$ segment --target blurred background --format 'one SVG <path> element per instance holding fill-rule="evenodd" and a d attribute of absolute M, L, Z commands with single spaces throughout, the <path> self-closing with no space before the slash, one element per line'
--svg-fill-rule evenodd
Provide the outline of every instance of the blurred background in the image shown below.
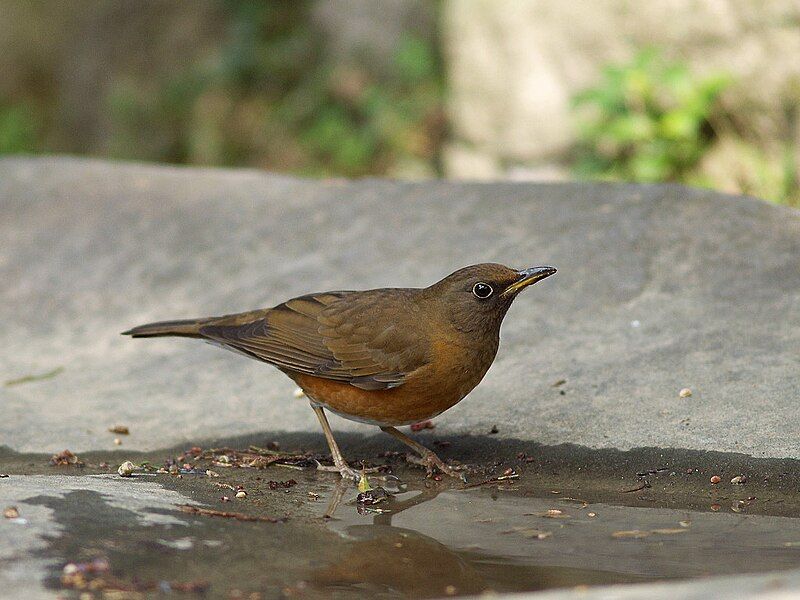
<path fill-rule="evenodd" d="M 0 0 L 0 154 L 61 153 L 180 164 L 251 167 L 314 177 L 362 177 L 554 180 L 605 179 L 645 182 L 683 182 L 800 206 L 800 0 L 665 0 L 645 3 L 634 0 L 561 1 L 557 0 L 300 0 L 267 2 L 235 0 L 84 0 L 80 2 Z"/>

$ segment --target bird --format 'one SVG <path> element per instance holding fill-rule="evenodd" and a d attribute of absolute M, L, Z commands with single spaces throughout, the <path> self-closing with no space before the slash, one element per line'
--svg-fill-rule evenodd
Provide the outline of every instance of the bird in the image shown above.
<path fill-rule="evenodd" d="M 133 327 L 121 334 L 137 338 L 173 336 L 199 339 L 274 366 L 293 380 L 309 400 L 324 433 L 334 465 L 320 468 L 339 472 L 343 478 L 359 481 L 360 474 L 346 463 L 328 422 L 326 409 L 350 420 L 375 425 L 415 451 L 430 477 L 437 469 L 444 474 L 464 479 L 462 474 L 439 458 L 435 453 L 396 428 L 428 420 L 454 406 L 475 388 L 492 365 L 499 348 L 501 323 L 512 303 L 522 290 L 556 273 L 555 267 L 541 266 L 518 270 L 492 262 L 463 267 L 426 288 L 384 288 L 359 291 L 331 291 L 298 296 L 272 307 L 221 316 L 156 322 Z"/>

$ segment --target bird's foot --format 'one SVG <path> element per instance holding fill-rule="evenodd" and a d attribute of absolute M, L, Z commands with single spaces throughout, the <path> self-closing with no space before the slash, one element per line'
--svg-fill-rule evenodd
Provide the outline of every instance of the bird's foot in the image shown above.
<path fill-rule="evenodd" d="M 414 464 L 420 465 L 425 467 L 427 472 L 427 477 L 433 477 L 435 469 L 448 476 L 456 478 L 466 483 L 466 474 L 454 467 L 447 464 L 443 461 L 433 452 L 429 450 L 420 457 L 412 455 L 407 455 L 406 460 Z"/>
<path fill-rule="evenodd" d="M 362 473 L 370 474 L 371 473 L 378 473 L 380 469 L 379 467 L 368 468 L 358 471 L 345 464 L 340 466 L 330 465 L 322 465 L 319 461 L 315 461 L 317 465 L 317 470 L 325 472 L 339 472 L 342 478 L 352 481 L 357 485 L 361 478 Z"/>

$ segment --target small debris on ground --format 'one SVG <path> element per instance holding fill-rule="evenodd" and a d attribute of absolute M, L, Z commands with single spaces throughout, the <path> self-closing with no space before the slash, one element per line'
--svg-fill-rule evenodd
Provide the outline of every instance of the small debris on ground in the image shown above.
<path fill-rule="evenodd" d="M 646 480 L 643 480 L 640 484 L 635 487 L 627 489 L 621 490 L 620 493 L 631 493 L 643 490 L 652 487 L 650 483 Z"/>
<path fill-rule="evenodd" d="M 129 427 L 122 425 L 116 425 L 109 428 L 108 431 L 115 434 L 125 435 L 129 435 Z"/>
<path fill-rule="evenodd" d="M 6 380 L 4 385 L 8 387 L 50 379 L 58 375 L 64 371 L 64 367 L 58 367 L 42 374 L 34 375 L 29 375 L 14 379 Z"/>
<path fill-rule="evenodd" d="M 19 512 L 16 506 L 9 506 L 3 510 L 3 514 L 4 518 L 9 519 L 15 519 L 19 517 Z"/>
<path fill-rule="evenodd" d="M 738 475 L 740 476 L 736 476 L 731 479 L 730 483 L 737 485 L 743 484 L 747 482 L 747 477 L 744 475 Z"/>
<path fill-rule="evenodd" d="M 120 477 L 131 477 L 136 467 L 131 461 L 124 461 L 119 467 L 117 471 Z"/>
<path fill-rule="evenodd" d="M 680 390 L 679 395 L 680 398 L 687 398 L 692 396 L 692 390 L 688 388 L 684 388 Z"/>
<path fill-rule="evenodd" d="M 491 434 L 495 434 L 499 433 L 499 429 L 498 429 L 497 425 L 493 425 L 489 433 Z"/>
<path fill-rule="evenodd" d="M 710 483 L 715 485 L 721 482 L 721 477 L 717 475 L 715 475 L 710 478 Z"/>
<path fill-rule="evenodd" d="M 410 426 L 411 432 L 418 432 L 427 429 L 433 429 L 437 426 L 430 420 L 426 420 L 421 422 L 415 423 Z"/>
<path fill-rule="evenodd" d="M 242 490 L 239 490 L 235 495 L 235 497 L 239 499 L 247 497 L 247 495 L 246 491 Z"/>
<path fill-rule="evenodd" d="M 64 588 L 89 591 L 82 593 L 80 597 L 96 598 L 92 591 L 99 591 L 103 598 L 142 598 L 146 592 L 162 593 L 177 592 L 201 594 L 207 591 L 210 586 L 209 582 L 203 581 L 177 582 L 173 581 L 142 582 L 135 579 L 131 582 L 127 582 L 110 575 L 110 563 L 102 557 L 89 562 L 83 563 L 69 563 L 62 568 L 61 583 Z"/>
<path fill-rule="evenodd" d="M 546 518 L 557 519 L 566 519 L 570 518 L 570 515 L 566 514 L 560 509 L 548 509 L 547 511 L 532 513 L 524 513 L 525 516 L 534 516 Z"/>
<path fill-rule="evenodd" d="M 120 438 L 115 438 L 113 441 L 114 444 L 119 446 L 120 444 L 121 446 L 122 442 Z"/>
<path fill-rule="evenodd" d="M 210 516 L 235 519 L 240 521 L 259 522 L 265 522 L 274 523 L 285 522 L 288 518 L 277 518 L 261 516 L 253 516 L 240 513 L 215 510 L 189 505 L 177 505 L 179 510 L 186 513 L 206 516 Z"/>
<path fill-rule="evenodd" d="M 623 530 L 621 531 L 616 531 L 611 534 L 612 538 L 621 539 L 632 538 L 637 539 L 647 537 L 651 534 L 649 531 L 639 530 Z"/>
<path fill-rule="evenodd" d="M 65 450 L 52 456 L 50 460 L 50 465 L 55 466 L 75 466 L 82 467 L 84 466 L 84 462 L 80 460 L 78 456 L 66 448 Z"/>
<path fill-rule="evenodd" d="M 293 479 L 290 479 L 285 481 L 279 481 L 271 480 L 267 482 L 270 490 L 287 489 L 297 485 L 297 481 Z"/>
<path fill-rule="evenodd" d="M 559 379 L 552 384 L 552 387 L 558 387 L 566 383 L 567 381 L 568 380 L 561 378 L 563 379 Z"/>
<path fill-rule="evenodd" d="M 655 534 L 664 535 L 671 535 L 685 533 L 687 530 L 684 528 L 660 528 L 651 530 L 651 533 Z"/>
<path fill-rule="evenodd" d="M 502 475 L 490 478 L 483 481 L 470 484 L 464 486 L 464 489 L 472 488 L 495 483 L 511 480 L 518 479 L 520 475 L 512 469 L 507 469 Z M 555 491 L 552 493 L 561 493 Z"/>
<path fill-rule="evenodd" d="M 552 536 L 552 532 L 534 528 L 518 527 L 513 528 L 513 529 L 501 532 L 504 534 L 518 533 L 524 537 L 531 539 L 545 539 Z"/>
<path fill-rule="evenodd" d="M 364 506 L 371 506 L 386 501 L 393 496 L 388 491 L 381 487 L 377 487 L 375 488 L 371 488 L 363 492 L 361 492 L 357 495 L 356 500 L 357 505 Z"/>
<path fill-rule="evenodd" d="M 594 512 L 591 512 L 587 513 L 588 518 L 589 517 L 592 518 L 596 517 L 596 513 Z"/>

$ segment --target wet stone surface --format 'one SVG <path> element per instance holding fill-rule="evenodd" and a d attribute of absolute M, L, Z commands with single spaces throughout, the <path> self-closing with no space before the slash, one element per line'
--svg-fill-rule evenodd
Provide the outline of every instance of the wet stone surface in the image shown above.
<path fill-rule="evenodd" d="M 746 456 L 654 450 L 599 454 L 568 447 L 528 447 L 511 454 L 490 448 L 489 454 L 502 459 L 482 463 L 482 443 L 453 443 L 472 461 L 468 485 L 425 479 L 422 469 L 407 466 L 399 456 L 383 457 L 366 443 L 355 454 L 368 466 L 384 465 L 401 480 L 370 477 L 372 487 L 383 485 L 393 493 L 387 500 L 368 507 L 356 503 L 357 487 L 314 469 L 273 464 L 265 468 L 236 466 L 238 457 L 253 451 L 249 440 L 227 440 L 226 450 L 92 453 L 77 456 L 82 465 L 50 466 L 48 456 L 1 452 L 0 505 L 17 507 L 19 518 L 0 520 L 0 583 L 28 591 L 31 598 L 58 592 L 67 597 L 120 590 L 132 593 L 209 593 L 216 597 L 380 597 L 432 597 L 640 582 L 794 569 L 800 562 L 800 519 L 800 504 L 793 492 L 798 486 L 794 461 L 754 460 Z M 283 456 L 314 456 L 322 448 L 297 445 L 290 437 L 280 442 Z M 122 478 L 115 471 L 125 457 L 150 469 Z M 156 473 L 157 467 L 182 464 L 178 473 Z M 724 473 L 724 482 L 711 484 L 708 472 Z M 745 484 L 729 481 L 746 472 Z"/>

